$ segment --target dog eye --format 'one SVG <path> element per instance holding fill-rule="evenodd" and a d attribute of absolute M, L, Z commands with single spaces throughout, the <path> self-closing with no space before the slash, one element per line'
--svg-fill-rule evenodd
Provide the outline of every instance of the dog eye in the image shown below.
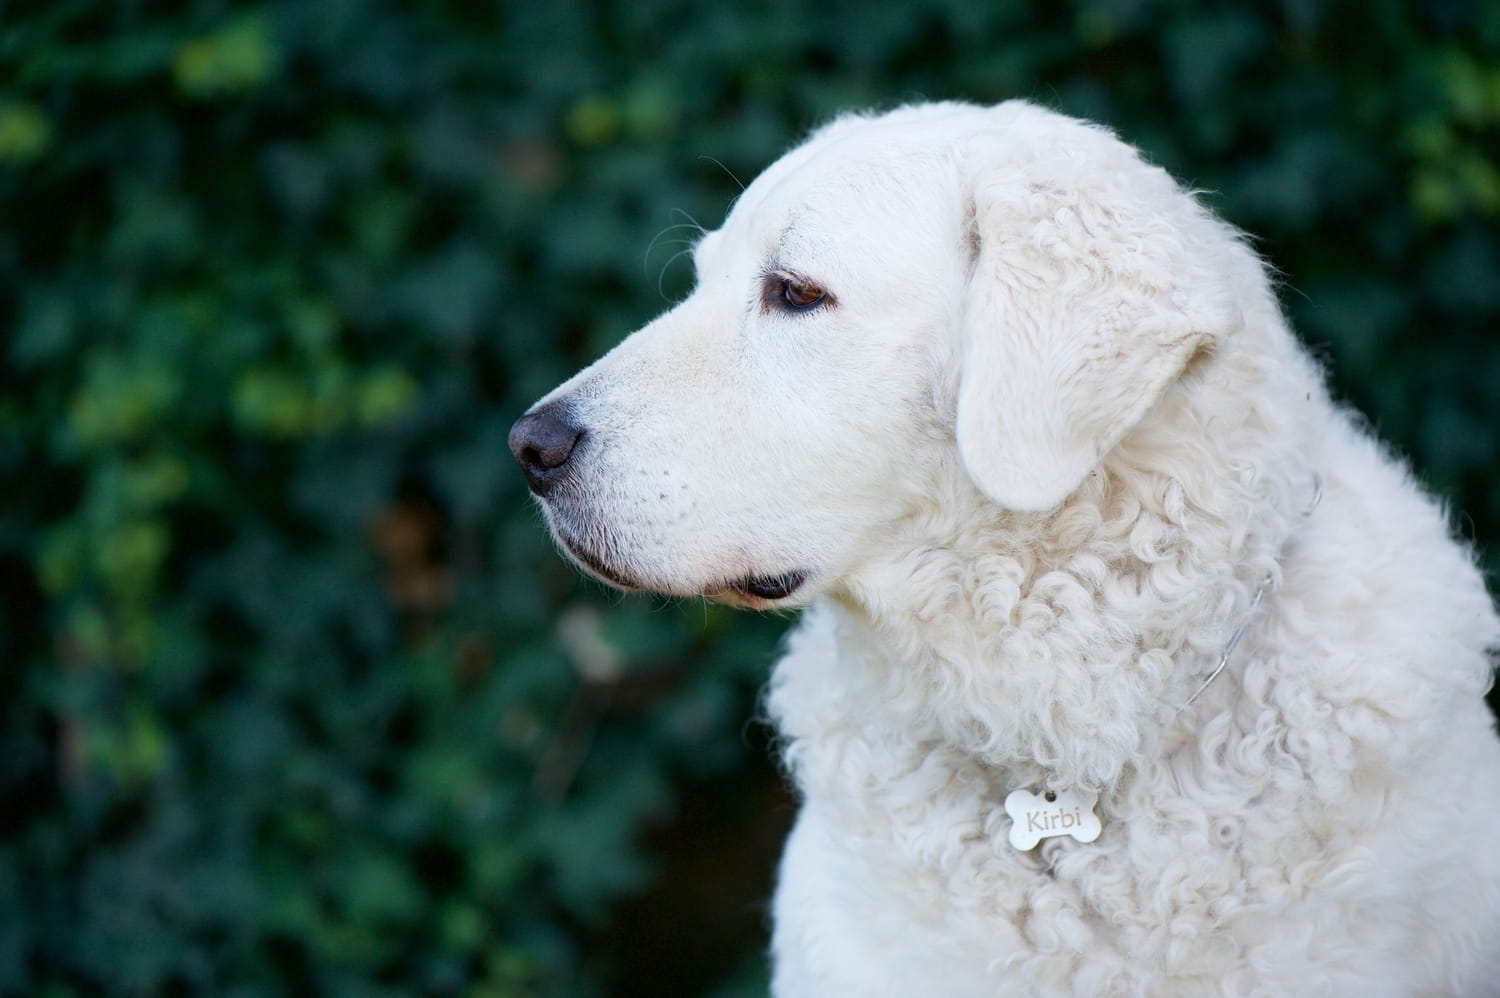
<path fill-rule="evenodd" d="M 791 307 L 799 310 L 811 308 L 823 300 L 824 292 L 815 286 L 807 283 L 792 280 L 784 279 L 782 293 L 784 301 Z"/>
<path fill-rule="evenodd" d="M 764 304 L 767 310 L 773 307 L 793 311 L 810 311 L 831 298 L 820 286 L 798 276 L 783 272 L 775 272 L 767 276 L 764 299 Z"/>

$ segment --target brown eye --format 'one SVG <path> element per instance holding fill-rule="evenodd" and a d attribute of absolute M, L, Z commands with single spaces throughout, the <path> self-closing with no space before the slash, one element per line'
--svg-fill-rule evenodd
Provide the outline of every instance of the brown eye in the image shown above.
<path fill-rule="evenodd" d="M 761 301 L 762 311 L 769 312 L 775 310 L 783 311 L 806 312 L 834 303 L 834 299 L 820 286 L 792 272 L 780 270 L 772 270 L 765 273 Z"/>
<path fill-rule="evenodd" d="M 783 278 L 781 282 L 782 288 L 782 298 L 789 307 L 798 310 L 810 309 L 822 301 L 825 295 L 822 289 L 812 284 L 789 278 Z"/>

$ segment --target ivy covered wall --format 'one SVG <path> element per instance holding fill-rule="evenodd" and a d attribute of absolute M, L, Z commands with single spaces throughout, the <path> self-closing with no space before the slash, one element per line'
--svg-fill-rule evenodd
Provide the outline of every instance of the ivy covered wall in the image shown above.
<path fill-rule="evenodd" d="M 751 717 L 785 620 L 610 594 L 580 579 L 555 554 L 504 447 L 508 425 L 532 400 L 685 292 L 691 267 L 677 257 L 696 223 L 715 227 L 738 188 L 811 126 L 845 108 L 925 98 L 1030 99 L 1113 125 L 1249 232 L 1282 275 L 1284 304 L 1302 336 L 1330 363 L 1334 384 L 1451 504 L 1456 529 L 1500 559 L 1500 4 L 1487 0 L 1424 3 L 880 0 L 862 3 L 450 2 L 0 1 L 0 994 L 631 995 L 758 993 L 772 863 L 792 809 Z"/>

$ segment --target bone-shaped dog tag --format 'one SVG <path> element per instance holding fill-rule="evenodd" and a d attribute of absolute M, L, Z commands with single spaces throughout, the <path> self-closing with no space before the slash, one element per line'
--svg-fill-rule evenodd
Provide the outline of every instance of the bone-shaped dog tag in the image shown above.
<path fill-rule="evenodd" d="M 1071 790 L 1035 794 L 1018 788 L 1007 796 L 1003 807 L 1012 819 L 1009 840 L 1013 847 L 1022 851 L 1032 850 L 1042 838 L 1070 835 L 1079 842 L 1088 843 L 1098 838 L 1102 830 L 1101 822 L 1093 812 L 1098 794 Z"/>

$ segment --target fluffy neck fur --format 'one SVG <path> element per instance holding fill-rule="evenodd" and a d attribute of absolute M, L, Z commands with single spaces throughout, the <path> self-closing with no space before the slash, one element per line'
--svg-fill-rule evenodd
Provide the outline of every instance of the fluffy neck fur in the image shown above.
<path fill-rule="evenodd" d="M 805 627 L 837 632 L 819 653 L 838 658 L 811 668 L 796 641 L 773 682 L 769 707 L 791 744 L 786 757 L 804 787 L 837 778 L 849 741 L 819 737 L 820 746 L 798 743 L 807 733 L 835 730 L 927 766 L 934 755 L 1008 786 L 1041 784 L 1107 791 L 1144 760 L 1159 756 L 1170 733 L 1194 722 L 1182 706 L 1211 670 L 1264 580 L 1279 581 L 1279 562 L 1313 495 L 1314 458 L 1298 427 L 1322 424 L 1302 407 L 1330 407 L 1312 367 L 1275 314 L 1253 315 L 1210 363 L 1175 387 L 1057 511 L 1020 516 L 997 508 L 976 490 L 956 460 L 939 463 L 918 491 L 926 495 Z"/>

